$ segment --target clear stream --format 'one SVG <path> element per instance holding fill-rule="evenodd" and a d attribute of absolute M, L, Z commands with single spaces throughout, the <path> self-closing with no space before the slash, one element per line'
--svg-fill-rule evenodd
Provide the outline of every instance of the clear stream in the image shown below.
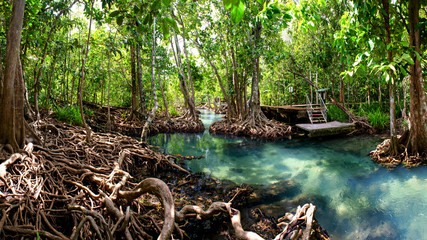
<path fill-rule="evenodd" d="M 177 154 L 199 156 L 205 154 L 205 158 L 185 162 L 193 172 L 203 172 L 215 178 L 230 180 L 238 184 L 245 183 L 264 186 L 266 190 L 279 185 L 279 189 L 271 199 L 267 199 L 265 209 L 272 208 L 279 217 L 285 213 L 284 206 L 302 204 L 309 200 L 317 206 L 316 216 L 320 223 L 330 234 L 333 239 L 427 239 L 427 167 L 408 169 L 400 167 L 390 171 L 373 163 L 367 155 L 381 140 L 367 136 L 321 140 L 301 138 L 271 142 L 253 140 L 231 136 L 211 136 L 207 130 L 199 134 L 160 134 L 150 138 L 150 144 L 161 147 L 165 152 Z M 207 129 L 213 122 L 221 120 L 221 116 L 202 109 L 201 118 Z"/>

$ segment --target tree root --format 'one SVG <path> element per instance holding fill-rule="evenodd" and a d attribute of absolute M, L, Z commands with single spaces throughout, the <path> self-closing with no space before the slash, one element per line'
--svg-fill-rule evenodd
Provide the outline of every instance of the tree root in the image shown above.
<path fill-rule="evenodd" d="M 399 148 L 403 149 L 405 150 L 397 154 L 391 154 L 390 151 L 391 139 L 387 139 L 377 146 L 375 150 L 371 151 L 369 154 L 373 161 L 383 166 L 388 168 L 392 168 L 402 164 L 403 165 L 408 168 L 413 167 L 417 167 L 421 165 L 427 165 L 427 155 L 422 155 L 418 154 L 414 156 L 409 154 L 406 147 L 403 143 L 405 142 L 405 136 L 397 136 L 398 144 L 400 144 Z"/>
<path fill-rule="evenodd" d="M 253 121 L 249 120 L 239 121 L 233 122 L 231 123 L 226 120 L 219 121 L 212 124 L 209 129 L 210 133 L 217 134 L 230 134 L 238 136 L 248 136 L 253 138 L 268 139 L 275 140 L 273 139 L 289 138 L 292 133 L 292 126 L 287 126 L 278 122 L 264 118 L 262 121 Z"/>
<path fill-rule="evenodd" d="M 130 239 L 143 237 L 149 239 L 155 236 L 161 240 L 187 236 L 176 224 L 192 218 L 202 221 L 221 214 L 227 214 L 230 218 L 237 239 L 263 239 L 256 233 L 243 230 L 240 220 L 240 212 L 231 207 L 231 202 L 213 202 L 207 210 L 197 205 L 185 205 L 177 212 L 174 199 L 167 183 L 157 178 L 145 178 L 140 181 L 131 174 L 140 172 L 141 166 L 152 174 L 161 168 L 162 172 L 173 171 L 183 174 L 190 174 L 175 164 L 166 156 L 148 149 L 146 144 L 128 137 L 104 133 L 96 133 L 90 146 L 85 140 L 84 129 L 67 125 L 53 125 L 59 132 L 52 131 L 51 127 L 45 129 L 45 146 L 28 144 L 22 153 L 13 154 L 9 159 L 0 165 L 0 209 L 2 213 L 0 221 L 0 238 L 11 239 L 19 239 L 30 236 L 34 237 L 39 236 L 49 239 Z M 299 226 L 314 227 L 314 217 L 306 217 L 306 225 L 298 222 Z M 148 194 L 156 196 L 161 204 L 147 201 Z M 303 213 L 314 215 L 314 208 L 311 214 L 309 210 Z M 237 199 L 238 190 L 232 200 Z M 62 138 L 57 138 L 60 132 Z"/>

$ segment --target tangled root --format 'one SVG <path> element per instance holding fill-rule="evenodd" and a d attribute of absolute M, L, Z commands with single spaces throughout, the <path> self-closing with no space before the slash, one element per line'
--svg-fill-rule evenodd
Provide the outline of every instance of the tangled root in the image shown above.
<path fill-rule="evenodd" d="M 139 180 L 136 176 L 141 166 L 151 173 L 168 169 L 190 176 L 189 172 L 171 161 L 172 157 L 155 152 L 147 148 L 146 144 L 125 136 L 103 133 L 94 133 L 91 145 L 85 142 L 85 132 L 83 128 L 60 124 L 52 124 L 53 129 L 44 128 L 44 146 L 28 144 L 22 152 L 13 154 L 0 165 L 0 238 L 9 239 L 19 239 L 38 236 L 50 239 L 154 239 L 184 238 L 185 234 L 178 224 L 192 218 L 203 221 L 219 214 L 229 216 L 236 238 L 244 240 L 262 239 L 257 233 L 244 230 L 240 222 L 240 212 L 232 207 L 230 203 L 246 192 L 240 188 L 229 202 L 212 202 L 207 210 L 194 204 L 185 205 L 178 211 L 169 185 L 157 178 L 150 177 Z M 301 211 L 294 220 L 301 229 L 306 229 L 314 224 L 314 206 L 312 210 Z M 304 218 L 304 214 L 313 216 Z M 299 228 L 292 227 L 292 232 Z M 150 196 L 155 196 L 154 201 Z"/>
<path fill-rule="evenodd" d="M 375 150 L 371 151 L 369 154 L 374 162 L 386 167 L 391 168 L 395 167 L 402 164 L 406 167 L 416 167 L 422 165 L 427 165 L 427 156 L 423 156 L 419 154 L 415 155 L 410 155 L 404 145 L 400 145 L 400 149 L 404 149 L 404 151 L 395 156 L 392 156 L 389 151 L 391 143 L 391 139 L 387 139 L 377 146 Z M 401 136 L 398 136 L 398 141 L 400 141 Z"/>
<path fill-rule="evenodd" d="M 292 136 L 292 127 L 280 123 L 273 120 L 268 120 L 268 119 L 260 123 L 251 124 L 247 121 L 240 121 L 231 123 L 226 120 L 219 121 L 212 124 L 209 129 L 210 133 L 217 134 L 230 134 L 238 136 L 248 136 L 253 138 L 268 139 L 274 140 Z"/>

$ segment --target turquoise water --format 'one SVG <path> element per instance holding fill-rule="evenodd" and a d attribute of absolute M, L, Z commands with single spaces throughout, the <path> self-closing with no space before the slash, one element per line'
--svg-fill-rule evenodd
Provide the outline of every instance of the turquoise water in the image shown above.
<path fill-rule="evenodd" d="M 265 203 L 262 209 L 273 209 L 272 215 L 282 215 L 292 207 L 311 201 L 317 206 L 316 216 L 322 226 L 327 229 L 333 239 L 427 239 L 427 168 L 421 167 L 414 169 L 399 168 L 389 171 L 373 163 L 367 155 L 380 142 L 377 138 L 365 136 L 319 140 L 302 138 L 272 142 L 256 141 L 244 138 L 225 136 L 211 136 L 207 131 L 201 134 L 161 134 L 150 138 L 150 144 L 159 146 L 169 153 L 198 156 L 205 155 L 202 159 L 187 161 L 187 166 L 195 172 L 202 172 L 220 179 L 227 179 L 237 183 L 262 184 L 267 192 L 275 186 L 276 192 L 268 198 L 262 199 Z M 212 122 L 220 120 L 221 116 L 203 110 L 201 117 L 207 129 Z"/>

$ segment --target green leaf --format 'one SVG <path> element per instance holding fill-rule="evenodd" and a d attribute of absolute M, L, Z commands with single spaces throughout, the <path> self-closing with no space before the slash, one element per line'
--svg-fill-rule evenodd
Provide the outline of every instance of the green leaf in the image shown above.
<path fill-rule="evenodd" d="M 422 27 L 423 26 L 427 24 L 427 22 L 421 22 L 418 24 L 417 25 L 415 28 L 415 31 Z"/>
<path fill-rule="evenodd" d="M 400 44 L 405 47 L 409 47 L 409 42 L 407 41 L 400 41 Z"/>
<path fill-rule="evenodd" d="M 120 26 L 123 24 L 124 16 L 122 15 L 116 18 L 117 25 L 118 24 Z"/>
<path fill-rule="evenodd" d="M 151 25 L 153 21 L 153 18 L 151 14 L 148 14 L 144 19 L 143 24 L 145 25 L 149 24 L 147 25 Z"/>
<path fill-rule="evenodd" d="M 401 71 L 404 75 L 408 75 L 408 73 L 400 64 L 399 67 Z"/>
<path fill-rule="evenodd" d="M 422 58 L 418 52 L 416 51 L 415 50 L 416 57 L 417 55 L 417 60 L 421 61 L 422 59 Z"/>
<path fill-rule="evenodd" d="M 223 2 L 225 9 L 230 9 L 232 6 L 232 1 L 230 0 L 223 0 Z"/>
<path fill-rule="evenodd" d="M 168 39 L 170 34 L 169 25 L 168 27 L 168 22 L 164 21 L 161 22 L 161 27 L 164 38 L 164 39 Z"/>
<path fill-rule="evenodd" d="M 402 55 L 401 58 L 403 60 L 407 63 L 413 65 L 414 63 L 413 59 L 412 58 L 409 54 L 406 53 Z"/>
<path fill-rule="evenodd" d="M 163 4 L 166 6 L 170 6 L 171 2 L 171 0 L 162 0 Z"/>
<path fill-rule="evenodd" d="M 234 5 L 231 12 L 231 16 L 232 20 L 236 23 L 240 22 L 242 19 L 244 14 L 245 6 L 242 0 L 240 0 L 239 3 L 239 5 L 237 6 Z"/>
<path fill-rule="evenodd" d="M 291 15 L 287 13 L 286 12 L 283 16 L 283 18 L 287 20 L 291 20 L 292 19 L 292 15 Z"/>
<path fill-rule="evenodd" d="M 179 31 L 176 21 L 170 18 L 167 17 L 163 19 L 167 22 L 170 27 L 171 27 L 177 32 Z"/>
<path fill-rule="evenodd" d="M 117 15 L 121 13 L 119 12 L 121 11 L 117 10 L 115 11 L 111 13 L 110 12 L 110 17 L 112 17 L 112 18 L 117 16 Z"/>

